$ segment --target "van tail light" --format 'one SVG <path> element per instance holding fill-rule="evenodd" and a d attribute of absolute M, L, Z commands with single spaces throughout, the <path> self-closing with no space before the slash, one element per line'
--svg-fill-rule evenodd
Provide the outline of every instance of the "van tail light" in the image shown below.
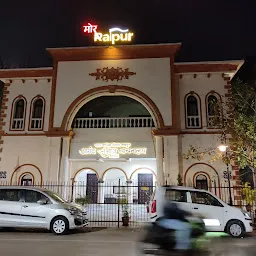
<path fill-rule="evenodd" d="M 148 205 L 146 208 L 147 209 L 147 213 L 149 213 L 150 212 L 149 207 Z"/>
<path fill-rule="evenodd" d="M 151 213 L 156 213 L 156 201 L 155 199 L 152 203 L 151 209 Z"/>

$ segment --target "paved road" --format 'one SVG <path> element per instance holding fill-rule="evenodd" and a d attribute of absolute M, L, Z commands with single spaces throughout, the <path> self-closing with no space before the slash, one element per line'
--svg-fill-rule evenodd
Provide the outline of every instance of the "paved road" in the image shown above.
<path fill-rule="evenodd" d="M 68 235 L 64 236 L 55 236 L 48 232 L 42 231 L 43 232 L 38 231 L 34 232 L 30 231 L 18 231 L 12 232 L 0 231 L 0 255 L 3 256 L 137 256 L 139 251 L 136 251 L 136 242 L 141 235 L 138 230 L 124 229 L 112 229 L 92 230 L 90 233 L 87 229 L 83 231 L 75 231 Z M 256 256 L 256 237 L 241 239 L 235 239 L 228 242 L 228 247 L 232 250 L 228 253 L 224 254 L 228 256 Z M 223 245 L 228 241 L 224 241 Z"/>
<path fill-rule="evenodd" d="M 111 231 L 107 230 L 103 230 L 90 232 L 73 232 L 72 234 L 64 236 L 56 236 L 46 232 L 17 232 L 10 232 L 0 231 L 0 252 L 1 256 L 58 256 L 56 255 L 65 256 L 116 256 L 120 255 L 125 256 L 135 256 L 135 248 L 138 232 L 126 231 L 121 231 L 115 230 Z"/>

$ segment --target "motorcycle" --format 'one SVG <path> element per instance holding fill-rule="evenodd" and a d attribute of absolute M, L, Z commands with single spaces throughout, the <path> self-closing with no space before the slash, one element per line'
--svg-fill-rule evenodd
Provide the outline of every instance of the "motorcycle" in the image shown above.
<path fill-rule="evenodd" d="M 160 218 L 146 228 L 145 233 L 140 242 L 142 244 L 142 248 L 139 249 L 141 254 L 152 255 L 187 255 L 191 256 L 195 255 L 198 256 L 205 255 L 209 256 L 220 255 L 215 253 L 216 249 L 220 247 L 218 244 L 224 237 L 228 239 L 229 235 L 223 232 L 207 232 L 202 218 L 194 217 L 190 217 L 186 219 L 190 224 L 192 229 L 191 238 L 191 249 L 188 251 L 180 253 L 175 250 L 175 230 L 165 229 L 158 225 Z"/>

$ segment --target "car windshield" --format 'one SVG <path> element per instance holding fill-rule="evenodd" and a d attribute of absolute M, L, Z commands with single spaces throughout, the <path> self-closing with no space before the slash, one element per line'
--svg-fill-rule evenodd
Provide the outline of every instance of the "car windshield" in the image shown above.
<path fill-rule="evenodd" d="M 50 191 L 46 190 L 48 191 L 43 191 L 53 199 L 58 202 L 62 203 L 66 203 L 68 202 L 61 197 L 61 196 L 54 192 Z"/>

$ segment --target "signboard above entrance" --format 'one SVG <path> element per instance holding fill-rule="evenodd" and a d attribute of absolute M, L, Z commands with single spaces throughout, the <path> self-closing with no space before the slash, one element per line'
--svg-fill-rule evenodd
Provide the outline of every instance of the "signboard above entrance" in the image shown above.
<path fill-rule="evenodd" d="M 123 29 L 125 30 L 118 28 L 110 28 L 108 33 L 103 33 L 99 31 L 98 30 L 98 25 L 93 25 L 90 23 L 89 23 L 83 26 L 83 32 L 87 34 L 93 34 L 94 36 L 94 42 L 101 42 L 110 43 L 113 45 L 117 43 L 118 42 L 131 42 L 134 35 L 134 33 L 130 32 L 129 29 Z"/>
<path fill-rule="evenodd" d="M 146 155 L 147 151 L 147 148 L 131 148 L 132 144 L 130 143 L 116 143 L 112 142 L 114 143 L 95 143 L 93 147 L 91 146 L 87 148 L 82 148 L 79 150 L 79 154 L 84 156 L 88 156 L 89 155 L 94 156 L 98 155 L 103 158 L 116 159 L 126 155 L 127 156 L 138 155 L 136 156 L 142 155 Z"/>

